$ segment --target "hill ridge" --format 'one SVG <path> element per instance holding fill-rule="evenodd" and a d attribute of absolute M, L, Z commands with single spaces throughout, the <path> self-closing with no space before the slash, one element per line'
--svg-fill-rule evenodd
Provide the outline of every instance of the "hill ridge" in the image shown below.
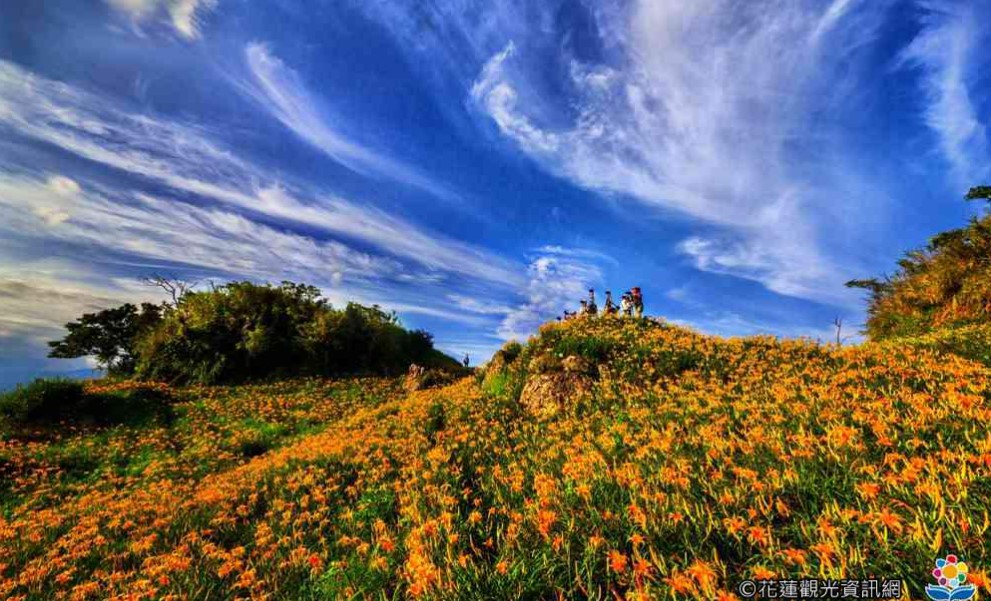
<path fill-rule="evenodd" d="M 981 492 L 991 485 L 991 437 L 984 426 L 991 417 L 991 373 L 981 364 L 927 349 L 871 344 L 845 348 L 768 337 L 723 339 L 656 322 L 579 320 L 545 326 L 526 345 L 508 346 L 484 371 L 446 386 L 404 393 L 393 380 L 179 389 L 181 421 L 201 403 L 242 414 L 294 415 L 304 406 L 325 416 L 318 430 L 198 479 L 154 467 L 108 491 L 91 484 L 40 512 L 13 511 L 0 524 L 3 595 L 35 598 L 58 593 L 116 598 L 177 594 L 208 598 L 538 598 L 670 598 L 729 599 L 742 578 L 879 575 L 899 576 L 912 591 L 922 590 L 936 544 L 982 556 L 988 519 Z M 528 381 L 553 373 L 577 374 L 593 383 L 586 396 L 560 404 L 554 412 L 533 415 L 520 401 Z M 117 557 L 113 571 L 98 570 L 86 557 Z M 972 582 L 987 585 L 982 569 L 974 568 Z"/>

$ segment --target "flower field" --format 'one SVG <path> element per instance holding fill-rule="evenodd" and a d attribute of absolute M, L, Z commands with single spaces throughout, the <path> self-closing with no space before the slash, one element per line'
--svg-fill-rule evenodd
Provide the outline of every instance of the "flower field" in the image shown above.
<path fill-rule="evenodd" d="M 905 598 L 921 599 L 936 558 L 952 553 L 966 564 L 966 581 L 987 594 L 991 481 L 991 373 L 984 365 L 925 348 L 887 344 L 843 348 L 767 338 L 721 339 L 658 323 L 599 319 L 550 324 L 521 350 L 499 354 L 485 374 L 449 386 L 407 393 L 390 380 L 304 380 L 271 385 L 165 390 L 174 397 L 173 414 L 144 423 L 8 435 L 0 444 L 0 599 L 732 599 L 741 578 L 897 578 L 905 580 Z M 536 416 L 519 402 L 527 381 L 550 374 L 587 381 L 586 392 Z"/>

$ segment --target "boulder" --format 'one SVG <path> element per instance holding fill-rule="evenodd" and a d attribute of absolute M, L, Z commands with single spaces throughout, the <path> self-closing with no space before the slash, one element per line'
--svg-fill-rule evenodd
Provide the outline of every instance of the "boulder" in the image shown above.
<path fill-rule="evenodd" d="M 565 372 L 569 373 L 589 375 L 593 374 L 593 367 L 590 361 L 583 357 L 576 355 L 570 355 L 561 362 L 561 366 Z"/>
<path fill-rule="evenodd" d="M 521 395 L 520 402 L 526 411 L 536 416 L 545 417 L 553 416 L 565 408 L 591 395 L 595 381 L 589 376 L 572 372 L 556 372 L 532 375 L 528 378 Z"/>
<path fill-rule="evenodd" d="M 403 381 L 403 387 L 406 392 L 412 392 L 423 388 L 423 381 L 426 371 L 424 367 L 414 363 L 409 366 L 407 373 Z"/>
<path fill-rule="evenodd" d="M 463 374 L 457 372 L 438 369 L 428 369 L 412 363 L 403 382 L 404 391 L 410 392 L 449 385 L 459 379 Z"/>
<path fill-rule="evenodd" d="M 530 375 L 557 372 L 561 371 L 562 365 L 561 361 L 551 353 L 545 353 L 534 356 L 531 360 L 526 368 Z"/>

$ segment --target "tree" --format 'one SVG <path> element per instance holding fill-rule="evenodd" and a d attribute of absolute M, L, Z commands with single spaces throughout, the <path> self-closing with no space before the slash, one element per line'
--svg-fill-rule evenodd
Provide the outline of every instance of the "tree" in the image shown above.
<path fill-rule="evenodd" d="M 991 186 L 976 186 L 971 188 L 965 196 L 966 200 L 986 200 L 991 202 Z"/>
<path fill-rule="evenodd" d="M 102 368 L 112 375 L 127 375 L 133 373 L 136 361 L 136 346 L 139 339 L 161 321 L 161 306 L 143 303 L 140 308 L 132 304 L 128 304 L 94 313 L 85 314 L 77 320 L 66 324 L 67 334 L 63 339 L 49 342 L 50 349 L 49 358 L 75 358 L 94 356 Z"/>
<path fill-rule="evenodd" d="M 198 292 L 172 280 L 152 279 L 152 283 L 170 292 L 172 300 L 161 305 L 129 305 L 85 315 L 66 326 L 69 334 L 62 340 L 51 342 L 51 357 L 66 358 L 93 356 L 113 375 L 135 374 L 139 378 L 171 382 L 215 384 L 306 375 L 376 374 L 385 375 L 405 373 L 410 363 L 443 369 L 456 369 L 457 363 L 434 348 L 430 333 L 403 329 L 396 314 L 351 302 L 339 311 L 330 306 L 317 287 L 285 281 L 276 286 L 245 281 L 229 283 Z"/>
<path fill-rule="evenodd" d="M 195 282 L 189 282 L 174 278 L 156 274 L 142 279 L 146 285 L 159 288 L 166 292 L 170 296 L 171 302 L 170 307 L 177 307 L 185 295 L 192 291 L 196 284 Z"/>

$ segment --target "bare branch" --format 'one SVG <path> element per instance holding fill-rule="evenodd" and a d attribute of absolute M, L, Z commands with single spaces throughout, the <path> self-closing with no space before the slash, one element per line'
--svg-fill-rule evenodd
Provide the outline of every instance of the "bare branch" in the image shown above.
<path fill-rule="evenodd" d="M 179 305 L 185 295 L 191 291 L 196 286 L 196 282 L 188 282 L 177 278 L 164 276 L 159 274 L 153 274 L 150 276 L 142 278 L 142 282 L 149 286 L 160 288 L 166 292 L 171 299 L 171 306 L 175 307 Z"/>

